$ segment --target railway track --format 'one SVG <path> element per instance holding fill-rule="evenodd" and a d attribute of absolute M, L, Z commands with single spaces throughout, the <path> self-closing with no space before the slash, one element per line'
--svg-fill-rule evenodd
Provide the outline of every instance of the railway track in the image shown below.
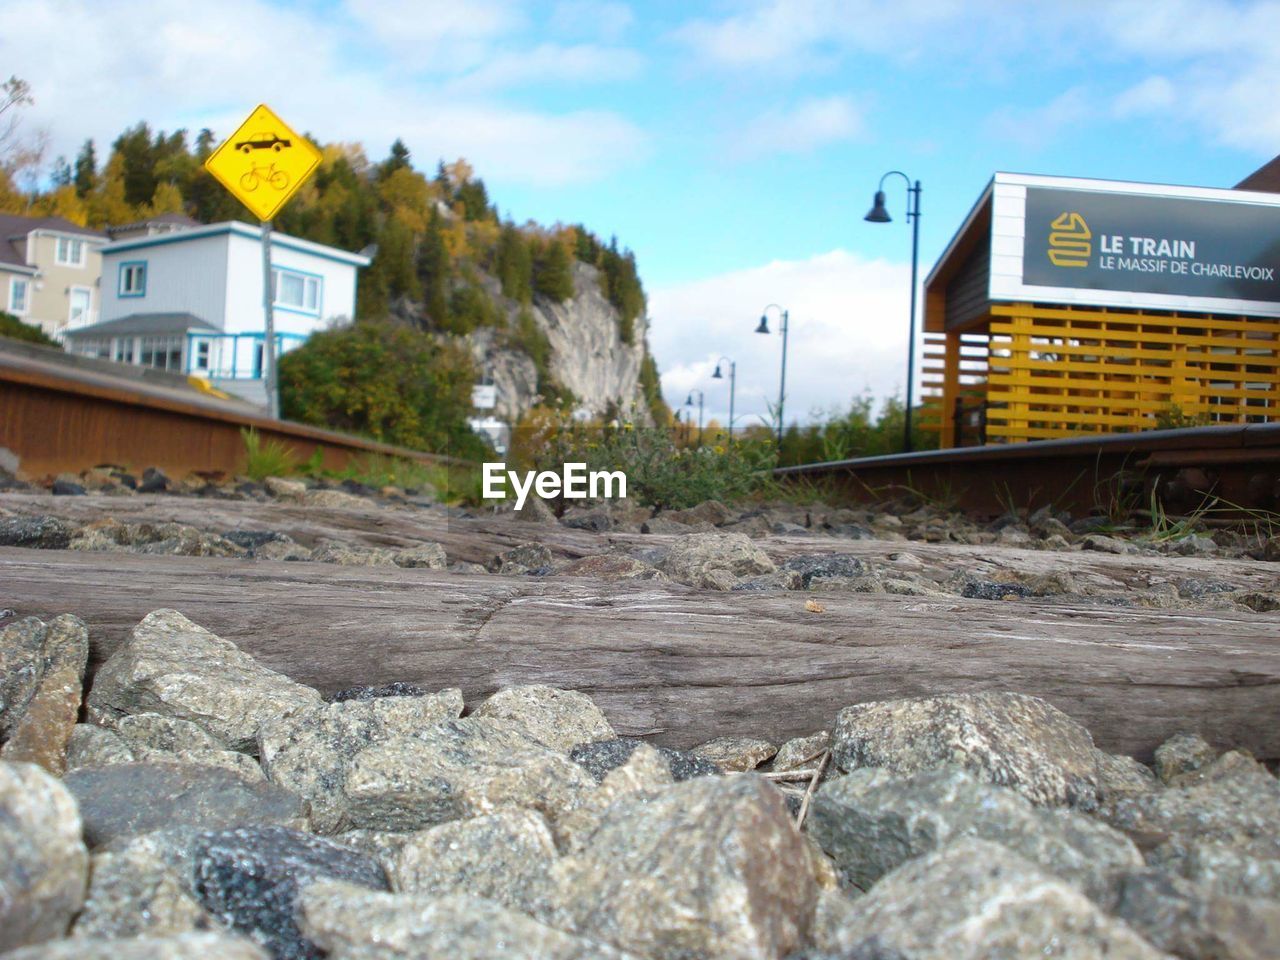
<path fill-rule="evenodd" d="M 836 496 L 859 502 L 882 501 L 909 494 L 976 514 L 997 515 L 1013 507 L 1032 509 L 1047 506 L 1084 513 L 1100 508 L 1110 513 L 1149 507 L 1154 502 L 1173 515 L 1189 512 L 1210 503 L 1238 511 L 1280 511 L 1280 423 L 1184 428 L 888 455 L 778 468 L 776 475 L 785 482 L 820 481 L 833 487 Z"/>

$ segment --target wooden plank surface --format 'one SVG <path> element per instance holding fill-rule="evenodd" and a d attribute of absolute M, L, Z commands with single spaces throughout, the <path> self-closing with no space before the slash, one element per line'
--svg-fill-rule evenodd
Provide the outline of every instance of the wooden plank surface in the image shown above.
<path fill-rule="evenodd" d="M 859 594 L 822 594 L 823 613 L 806 613 L 804 593 L 713 593 L 664 584 L 618 584 L 563 578 L 510 578 L 391 568 L 351 568 L 317 564 L 0 549 L 0 605 L 24 614 L 76 613 L 89 623 L 94 663 L 101 662 L 144 614 L 159 607 L 174 607 L 276 669 L 324 690 L 405 679 L 435 689 L 459 685 L 471 706 L 500 686 L 539 681 L 591 694 L 620 732 L 683 747 L 726 733 L 752 733 L 779 740 L 830 726 L 838 709 L 854 702 L 959 691 L 1010 690 L 1040 695 L 1087 725 L 1103 748 L 1146 758 L 1163 739 L 1182 730 L 1198 730 L 1218 745 L 1248 748 L 1263 759 L 1280 758 L 1280 625 L 1275 615 L 994 602 Z"/>

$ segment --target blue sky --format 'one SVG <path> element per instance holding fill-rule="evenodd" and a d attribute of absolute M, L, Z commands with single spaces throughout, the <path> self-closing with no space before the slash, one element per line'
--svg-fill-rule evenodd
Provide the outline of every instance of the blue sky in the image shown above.
<path fill-rule="evenodd" d="M 6 6 L 0 63 L 32 84 L 38 102 L 31 121 L 49 132 L 52 154 L 73 152 L 87 135 L 103 143 L 140 118 L 161 129 L 211 127 L 225 133 L 259 99 L 322 139 L 361 140 L 376 159 L 401 135 L 422 167 L 460 155 L 472 161 L 502 209 L 518 220 L 580 222 L 635 249 L 651 301 L 651 339 L 672 401 L 701 386 L 723 417 L 723 390 L 706 379 L 717 355 L 739 360 L 740 409 L 759 414 L 777 382 L 777 340 L 750 335 L 761 306 L 775 300 L 793 309 L 790 409 L 799 414 L 839 405 L 864 387 L 881 396 L 902 389 L 909 238 L 905 222 L 876 227 L 861 221 L 881 172 L 898 167 L 924 183 L 921 259 L 926 272 L 994 170 L 1229 186 L 1279 152 L 1280 4 L 1197 0 L 1057 4 L 951 0 L 655 3 L 395 0 L 233 0 L 199 5 L 147 0 L 18 0 Z M 890 184 L 890 211 L 900 218 L 905 201 L 899 180 Z"/>

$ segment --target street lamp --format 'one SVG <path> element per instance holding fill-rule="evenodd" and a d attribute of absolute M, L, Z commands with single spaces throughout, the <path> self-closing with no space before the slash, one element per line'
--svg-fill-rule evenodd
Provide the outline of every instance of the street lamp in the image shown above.
<path fill-rule="evenodd" d="M 778 412 L 777 443 L 781 449 L 783 434 L 783 409 L 784 405 L 788 326 L 789 312 L 776 304 L 770 304 L 763 310 L 758 327 L 754 331 L 758 334 L 770 334 L 767 321 L 769 310 L 776 309 L 780 312 L 781 322 L 782 349 Z"/>
<path fill-rule="evenodd" d="M 722 372 L 722 364 L 727 362 L 729 367 L 730 394 L 729 401 L 728 444 L 732 447 L 733 439 L 734 409 L 736 385 L 736 362 L 729 358 L 721 356 L 718 360 L 711 379 L 724 379 Z"/>
<path fill-rule="evenodd" d="M 698 421 L 698 434 L 697 445 L 701 448 L 703 435 L 703 418 L 704 396 L 702 390 L 695 390 L 690 392 L 685 405 L 690 411 L 694 404 L 694 394 L 697 393 Z"/>
<path fill-rule="evenodd" d="M 910 302 L 908 358 L 904 426 L 904 450 L 909 453 L 913 450 L 911 424 L 912 394 L 914 371 L 915 330 L 918 262 L 918 247 L 921 185 L 919 180 L 913 181 L 902 172 L 894 170 L 883 175 L 874 197 L 873 206 L 863 219 L 873 223 L 888 223 L 892 220 L 885 206 L 884 182 L 889 177 L 895 175 L 902 177 L 907 186 L 907 221 L 912 224 L 912 256 Z"/>

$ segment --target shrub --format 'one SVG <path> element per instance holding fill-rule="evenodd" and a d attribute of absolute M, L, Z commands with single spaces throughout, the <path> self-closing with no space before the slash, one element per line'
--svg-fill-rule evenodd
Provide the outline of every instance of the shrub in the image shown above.
<path fill-rule="evenodd" d="M 300 464 L 299 460 L 293 449 L 282 441 L 276 440 L 264 441 L 254 428 L 241 429 L 240 433 L 245 446 L 246 461 L 245 474 L 254 480 L 260 482 L 268 477 L 285 477 L 298 471 Z"/>
<path fill-rule="evenodd" d="M 37 326 L 25 322 L 16 316 L 0 310 L 0 336 L 25 342 L 62 349 L 61 344 L 49 337 Z"/>
<path fill-rule="evenodd" d="M 281 358 L 279 371 L 282 412 L 289 419 L 357 434 L 414 449 L 449 454 L 465 459 L 484 457 L 485 443 L 467 424 L 475 373 L 469 356 L 462 349 L 439 341 L 431 335 L 386 321 L 366 321 L 312 335 L 305 344 Z"/>

